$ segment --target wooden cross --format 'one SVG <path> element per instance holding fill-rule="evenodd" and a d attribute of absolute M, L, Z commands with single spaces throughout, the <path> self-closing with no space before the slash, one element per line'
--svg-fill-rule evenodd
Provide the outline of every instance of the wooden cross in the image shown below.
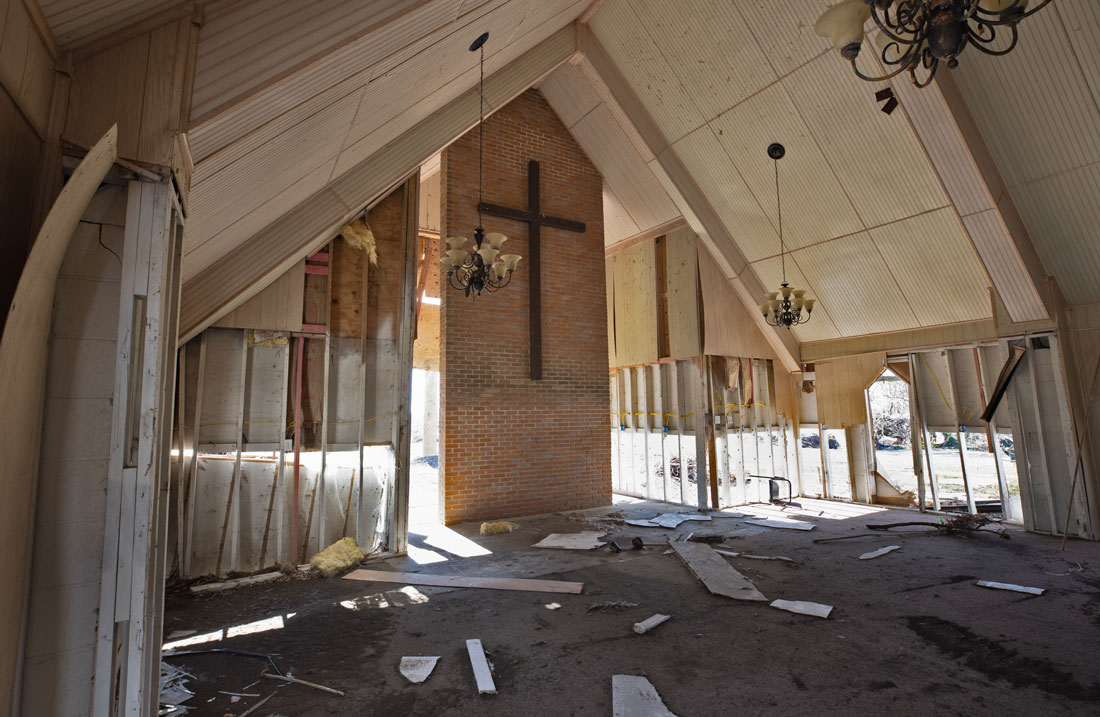
<path fill-rule="evenodd" d="M 529 300 L 530 322 L 530 376 L 532 380 L 541 380 L 542 376 L 540 240 L 540 227 L 545 226 L 583 234 L 586 230 L 585 223 L 543 215 L 540 210 L 540 194 L 539 163 L 533 160 L 528 162 L 528 208 L 524 211 L 484 202 L 479 203 L 478 211 L 492 216 L 529 223 Z"/>

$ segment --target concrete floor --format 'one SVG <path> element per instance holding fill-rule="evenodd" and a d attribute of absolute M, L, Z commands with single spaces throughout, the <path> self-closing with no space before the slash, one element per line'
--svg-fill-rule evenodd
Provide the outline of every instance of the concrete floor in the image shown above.
<path fill-rule="evenodd" d="M 519 532 L 481 538 L 476 524 L 434 528 L 412 536 L 410 557 L 374 562 L 372 568 L 426 573 L 536 577 L 584 582 L 583 595 L 564 595 L 465 589 L 416 588 L 338 579 L 288 580 L 201 597 L 171 595 L 167 601 L 165 631 L 192 629 L 222 637 L 193 648 L 220 647 L 271 654 L 282 671 L 345 691 L 345 698 L 259 679 L 263 662 L 225 654 L 176 657 L 170 662 L 193 673 L 195 715 L 240 715 L 260 699 L 247 697 L 234 704 L 218 690 L 275 696 L 251 715 L 611 715 L 611 675 L 647 675 L 671 711 L 680 716 L 754 714 L 1092 714 L 1100 713 L 1100 544 L 1073 541 L 1063 554 L 1057 539 L 1011 530 L 1011 540 L 985 533 L 968 538 L 907 534 L 813 544 L 812 539 L 866 533 L 866 524 L 937 518 L 904 511 L 802 499 L 802 510 L 750 505 L 743 512 L 789 515 L 818 525 L 812 532 L 775 529 L 726 541 L 733 551 L 792 557 L 798 564 L 728 559 L 768 597 L 815 601 L 835 606 L 831 619 L 823 620 L 711 595 L 662 543 L 675 533 L 726 534 L 746 525 L 736 518 L 683 524 L 678 530 L 609 525 L 610 536 L 626 546 L 635 534 L 657 547 L 639 552 L 563 551 L 529 547 L 548 533 L 594 529 L 585 519 L 616 511 L 645 517 L 677 507 L 620 498 L 610 509 L 518 519 Z M 497 696 L 477 695 L 464 640 L 479 637 L 496 666 Z M 426 684 L 410 685 L 397 671 L 403 655 L 438 655 L 442 658 Z M 1048 588 L 1038 597 L 977 587 L 978 578 Z M 672 615 L 671 621 L 641 637 L 631 631 L 632 624 L 658 612 Z M 586 613 L 592 602 L 637 601 L 636 609 Z M 904 547 L 876 560 L 859 561 L 857 555 L 893 543 Z M 255 622 L 252 634 L 228 636 Z"/>

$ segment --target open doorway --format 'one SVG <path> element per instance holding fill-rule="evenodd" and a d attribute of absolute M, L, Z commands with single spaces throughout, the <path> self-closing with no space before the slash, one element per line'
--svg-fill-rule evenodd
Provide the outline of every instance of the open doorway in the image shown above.
<path fill-rule="evenodd" d="M 872 424 L 872 438 L 874 453 L 874 466 L 881 477 L 892 485 L 898 493 L 917 495 L 918 479 L 914 469 L 914 454 L 912 449 L 911 412 L 908 382 L 893 371 L 887 369 L 872 383 L 867 392 Z"/>
<path fill-rule="evenodd" d="M 411 388 L 411 423 L 409 515 L 410 528 L 441 523 L 443 512 L 439 457 L 440 451 L 439 425 L 441 392 L 440 369 L 440 318 L 441 308 L 440 235 L 440 174 L 437 156 L 433 173 L 427 167 L 421 181 L 418 251 L 416 317 Z"/>

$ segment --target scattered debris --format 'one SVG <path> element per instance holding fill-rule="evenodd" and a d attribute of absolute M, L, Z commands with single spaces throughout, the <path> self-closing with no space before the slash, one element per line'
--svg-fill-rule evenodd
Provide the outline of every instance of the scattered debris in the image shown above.
<path fill-rule="evenodd" d="M 644 549 L 645 545 L 643 540 L 639 537 L 634 537 L 631 542 L 633 550 L 640 550 Z"/>
<path fill-rule="evenodd" d="M 433 586 L 463 588 L 476 588 L 573 594 L 580 594 L 583 589 L 583 583 L 552 580 L 540 580 L 509 578 L 490 578 L 394 572 L 364 569 L 358 569 L 344 576 L 345 579 L 391 583 L 401 583 L 407 585 Z"/>
<path fill-rule="evenodd" d="M 868 560 L 880 557 L 900 548 L 902 546 L 894 545 L 890 545 L 871 552 L 865 553 L 859 556 L 859 560 Z"/>
<path fill-rule="evenodd" d="M 648 519 L 630 519 L 628 520 L 624 520 L 625 524 L 637 527 L 662 527 Z"/>
<path fill-rule="evenodd" d="M 257 575 L 251 576 L 193 586 L 190 589 L 191 593 L 196 594 L 208 592 L 217 592 L 240 587 L 264 583 L 274 581 L 284 576 L 281 572 L 276 571 Z"/>
<path fill-rule="evenodd" d="M 498 694 L 493 680 L 491 667 L 486 658 L 480 639 L 468 639 L 466 643 L 468 652 L 478 689 L 479 694 Z"/>
<path fill-rule="evenodd" d="M 1067 576 L 1075 572 L 1084 572 L 1084 568 L 1079 561 L 1078 563 L 1075 564 L 1075 567 L 1071 566 L 1066 572 L 1060 573 L 1045 572 L 1045 574 L 1055 576 Z"/>
<path fill-rule="evenodd" d="M 612 679 L 613 701 L 613 717 L 676 717 L 664 704 L 652 683 L 645 677 L 629 675 L 614 675 Z"/>
<path fill-rule="evenodd" d="M 611 541 L 607 544 L 611 552 L 617 553 L 621 553 L 622 549 L 616 541 Z"/>
<path fill-rule="evenodd" d="M 248 697 L 252 698 L 261 696 L 257 693 L 245 693 L 225 691 L 219 690 L 219 694 L 222 694 L 235 697 Z"/>
<path fill-rule="evenodd" d="M 723 543 L 726 537 L 722 535 L 700 535 L 698 536 L 694 536 L 690 539 L 694 542 L 710 544 Z"/>
<path fill-rule="evenodd" d="M 659 527 L 672 529 L 687 521 L 712 521 L 710 516 L 697 513 L 664 513 L 650 520 Z"/>
<path fill-rule="evenodd" d="M 532 547 L 577 550 L 591 550 L 605 545 L 600 540 L 606 533 L 595 531 L 587 531 L 578 533 L 560 534 L 550 534 Z"/>
<path fill-rule="evenodd" d="M 518 530 L 519 525 L 513 522 L 502 521 L 498 522 L 483 522 L 480 527 L 480 535 L 485 536 L 506 533 L 510 533 Z"/>
<path fill-rule="evenodd" d="M 181 706 L 193 697 L 194 693 L 185 686 L 189 679 L 194 679 L 193 675 L 181 669 L 162 661 L 161 665 L 159 703 L 163 714 L 185 714 L 190 708 Z"/>
<path fill-rule="evenodd" d="M 670 619 L 670 615 L 656 614 L 643 621 L 633 625 L 633 631 L 638 634 L 644 634 L 652 630 Z"/>
<path fill-rule="evenodd" d="M 788 562 L 792 564 L 796 562 L 796 561 L 788 557 L 780 556 L 769 556 L 748 554 L 719 549 L 715 549 L 715 552 L 728 557 L 741 558 L 759 560 L 767 560 Z"/>
<path fill-rule="evenodd" d="M 768 529 L 761 527 L 748 527 L 735 530 L 725 536 L 727 539 L 745 537 L 766 533 Z"/>
<path fill-rule="evenodd" d="M 985 526 L 996 522 L 988 516 L 983 514 L 961 514 L 946 520 L 940 519 L 939 523 L 932 523 L 925 521 L 911 521 L 883 524 L 867 524 L 867 528 L 873 530 L 889 531 L 893 528 L 915 526 L 931 528 L 943 535 L 961 536 L 965 537 L 982 530 Z M 1007 540 L 1011 537 L 1006 529 L 984 531 L 992 532 Z"/>
<path fill-rule="evenodd" d="M 349 569 L 360 562 L 365 556 L 363 550 L 358 546 L 353 538 L 345 537 L 329 546 L 315 555 L 310 562 L 311 567 L 317 570 L 326 577 L 331 578 Z"/>
<path fill-rule="evenodd" d="M 813 529 L 817 526 L 812 523 L 781 518 L 748 518 L 746 522 L 757 526 L 808 531 Z"/>
<path fill-rule="evenodd" d="M 261 673 L 261 677 L 274 680 L 286 682 L 308 687 L 339 696 L 345 696 L 344 692 L 318 684 L 295 678 L 289 675 L 279 675 L 266 672 Z"/>
<path fill-rule="evenodd" d="M 561 608 L 561 604 L 556 602 L 552 602 L 544 605 L 545 608 L 549 610 L 557 610 Z"/>
<path fill-rule="evenodd" d="M 672 548 L 695 576 L 704 584 L 711 593 L 741 600 L 766 601 L 767 599 L 750 581 L 732 567 L 710 548 L 702 544 L 687 542 L 676 542 L 669 544 Z"/>
<path fill-rule="evenodd" d="M 439 656 L 403 656 L 400 661 L 399 670 L 401 674 L 413 684 L 419 684 L 424 682 L 431 674 L 440 658 Z"/>
<path fill-rule="evenodd" d="M 1045 588 L 1038 588 L 998 582 L 979 580 L 976 584 L 983 587 L 994 589 L 1004 590 L 1036 595 L 1041 595 L 1045 592 Z"/>
<path fill-rule="evenodd" d="M 794 601 L 778 599 L 771 602 L 769 606 L 794 613 L 812 616 L 827 619 L 832 611 L 833 606 L 805 601 Z"/>
<path fill-rule="evenodd" d="M 605 601 L 590 604 L 586 610 L 587 613 L 599 611 L 624 609 L 638 607 L 638 603 L 620 600 L 618 601 Z"/>

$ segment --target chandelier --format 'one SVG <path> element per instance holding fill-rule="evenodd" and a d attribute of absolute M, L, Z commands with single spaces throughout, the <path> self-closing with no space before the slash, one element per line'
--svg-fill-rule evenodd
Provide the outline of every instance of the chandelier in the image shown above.
<path fill-rule="evenodd" d="M 474 233 L 474 245 L 472 249 L 467 248 L 467 237 L 449 237 L 445 239 L 448 249 L 441 260 L 447 271 L 448 282 L 453 288 L 463 291 L 467 297 L 482 295 L 482 291 L 494 292 L 508 284 L 521 257 L 516 254 L 500 254 L 502 244 L 508 239 L 504 234 L 493 232 L 486 234 L 482 225 L 483 157 L 484 93 L 484 45 L 490 35 L 484 32 L 468 47 L 471 52 L 480 51 L 480 71 L 479 94 L 480 100 L 479 123 L 479 167 L 478 224 Z"/>
<path fill-rule="evenodd" d="M 793 289 L 786 280 L 785 271 L 785 254 L 783 238 L 781 205 L 779 187 L 778 160 L 785 156 L 785 147 L 778 143 L 772 143 L 767 150 L 768 155 L 773 161 L 775 168 L 778 222 L 781 254 L 782 280 L 779 291 L 768 293 L 767 303 L 761 304 L 760 308 L 767 323 L 773 326 L 783 326 L 789 330 L 792 326 L 808 322 L 816 300 L 805 298 L 805 290 Z"/>
<path fill-rule="evenodd" d="M 1043 0 L 1031 9 L 1027 10 L 1028 0 L 844 0 L 824 11 L 815 24 L 816 34 L 830 39 L 845 59 L 849 60 L 856 75 L 862 79 L 874 82 L 887 80 L 907 70 L 916 87 L 925 87 L 931 82 L 941 61 L 953 69 L 958 65 L 958 57 L 968 44 L 989 55 L 1005 55 L 1014 49 L 1018 40 L 1017 22 L 1045 7 L 1051 0 Z M 877 42 L 886 74 L 879 76 L 866 75 L 855 65 L 864 35 L 863 26 L 870 17 L 881 32 Z M 1000 31 L 1009 33 L 1008 43 L 998 42 L 999 50 L 993 47 Z"/>

